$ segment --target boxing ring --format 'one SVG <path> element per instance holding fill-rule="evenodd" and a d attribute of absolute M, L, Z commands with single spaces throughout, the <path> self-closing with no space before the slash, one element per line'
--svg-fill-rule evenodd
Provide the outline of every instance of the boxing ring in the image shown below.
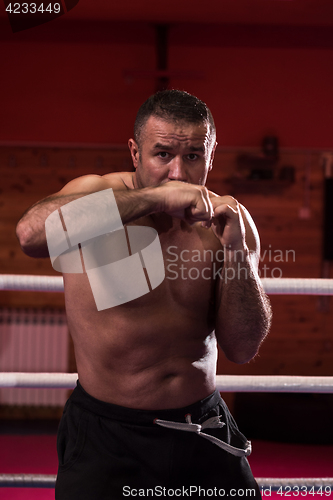
<path fill-rule="evenodd" d="M 217 377 L 217 389 L 222 392 L 267 392 L 300 393 L 333 393 L 333 376 L 239 376 L 223 375 Z M 77 379 L 77 373 L 0 373 L 0 388 L 51 388 L 74 389 Z M 270 295 L 276 294 L 285 295 L 295 294 L 300 295 L 333 295 L 333 279 L 266 278 L 262 280 L 265 292 Z M 16 275 L 0 275 L 0 290 L 32 291 L 47 292 L 63 292 L 63 277 Z M 260 478 L 256 478 L 260 488 L 270 487 L 272 491 L 277 491 L 281 488 L 297 488 L 302 487 L 322 489 L 329 488 L 329 492 L 333 494 L 333 477 L 317 478 Z M 54 488 L 56 475 L 24 474 L 0 474 L 0 487 L 15 487 Z"/>

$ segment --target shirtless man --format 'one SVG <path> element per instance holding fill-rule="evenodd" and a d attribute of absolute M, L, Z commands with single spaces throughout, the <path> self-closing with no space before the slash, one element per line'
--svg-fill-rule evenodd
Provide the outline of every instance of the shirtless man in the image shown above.
<path fill-rule="evenodd" d="M 79 381 L 65 408 L 58 434 L 59 469 L 55 495 L 58 500 L 77 500 L 120 499 L 133 496 L 174 496 L 200 498 L 211 488 L 219 496 L 243 497 L 245 489 L 251 489 L 250 495 L 260 498 L 260 492 L 254 480 L 246 458 L 250 451 L 249 443 L 240 432 L 216 389 L 217 341 L 227 358 L 237 363 L 246 363 L 255 356 L 270 327 L 270 307 L 257 273 L 260 248 L 258 233 L 248 212 L 233 197 L 216 195 L 205 188 L 207 175 L 212 166 L 216 142 L 215 126 L 211 113 L 205 104 L 187 93 L 174 90 L 156 94 L 147 100 L 140 109 L 135 123 L 134 138 L 128 141 L 135 171 L 85 176 L 70 181 L 63 189 L 33 206 L 18 223 L 17 234 L 24 252 L 33 257 L 48 257 L 45 222 L 52 212 L 81 197 L 112 188 L 123 225 L 147 226 L 157 230 L 165 261 L 165 278 L 161 284 L 147 294 L 121 305 L 98 312 L 86 274 L 64 274 L 66 308 L 69 327 L 74 343 Z M 192 424 L 202 424 L 213 416 L 218 417 L 200 429 Z M 194 266 L 198 271 L 194 280 L 187 274 Z M 207 261 L 207 249 L 213 257 L 212 261 Z M 195 249 L 196 259 L 189 257 Z M 224 250 L 224 263 L 219 257 Z"/>

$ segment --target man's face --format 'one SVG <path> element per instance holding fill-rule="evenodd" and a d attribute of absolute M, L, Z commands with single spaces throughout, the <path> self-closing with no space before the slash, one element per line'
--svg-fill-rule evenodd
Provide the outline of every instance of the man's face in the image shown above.
<path fill-rule="evenodd" d="M 208 126 L 204 124 L 194 124 L 183 121 L 175 122 L 152 116 L 151 115 L 141 133 L 140 149 L 133 139 L 130 139 L 129 144 L 135 169 L 135 187 L 141 188 L 149 186 L 154 186 L 174 180 L 195 184 L 204 185 L 209 171 L 211 169 L 215 145 L 211 145 Z"/>

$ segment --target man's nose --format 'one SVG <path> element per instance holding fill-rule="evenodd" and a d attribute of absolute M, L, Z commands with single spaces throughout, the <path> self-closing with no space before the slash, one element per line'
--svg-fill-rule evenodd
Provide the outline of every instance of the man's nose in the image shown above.
<path fill-rule="evenodd" d="M 186 182 L 187 178 L 186 167 L 182 158 L 175 156 L 169 165 L 169 174 L 168 176 L 169 180 L 174 180 Z"/>

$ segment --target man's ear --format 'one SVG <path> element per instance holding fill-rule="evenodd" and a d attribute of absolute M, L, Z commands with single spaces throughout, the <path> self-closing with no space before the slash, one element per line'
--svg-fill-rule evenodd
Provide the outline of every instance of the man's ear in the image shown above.
<path fill-rule="evenodd" d="M 215 154 L 216 146 L 217 148 L 217 143 L 216 141 L 212 149 L 212 151 L 210 157 L 209 168 L 209 172 L 213 167 L 213 163 Z"/>
<path fill-rule="evenodd" d="M 139 148 L 137 144 L 134 140 L 135 139 L 129 139 L 128 144 L 130 151 L 134 168 L 135 169 L 137 168 L 139 161 Z"/>

